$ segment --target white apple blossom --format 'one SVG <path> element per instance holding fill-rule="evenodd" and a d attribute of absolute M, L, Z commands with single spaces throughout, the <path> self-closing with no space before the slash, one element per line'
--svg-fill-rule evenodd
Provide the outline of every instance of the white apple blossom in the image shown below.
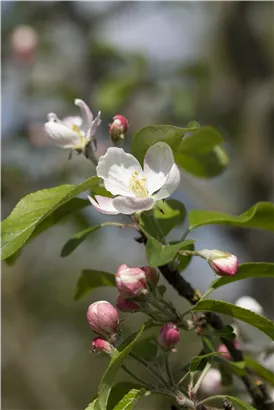
<path fill-rule="evenodd" d="M 174 160 L 172 149 L 165 142 L 158 142 L 148 149 L 144 159 L 144 170 L 141 166 L 137 159 L 132 155 L 120 148 L 114 147 L 109 148 L 104 156 L 100 157 L 97 167 L 97 175 L 103 179 L 105 187 L 116 198 L 111 198 L 100 196 L 95 196 L 96 202 L 92 197 L 88 197 L 93 206 L 100 212 L 104 214 L 130 214 L 151 209 L 156 201 L 169 197 L 178 187 L 180 182 L 180 172 Z"/>
<path fill-rule="evenodd" d="M 59 119 L 55 113 L 48 113 L 48 121 L 45 125 L 45 130 L 50 140 L 55 145 L 67 149 L 73 149 L 79 152 L 83 152 L 88 144 L 92 141 L 94 141 L 94 135 L 98 126 L 101 124 L 101 114 L 99 110 L 97 117 L 94 119 L 91 111 L 85 102 L 80 99 L 75 99 L 74 103 L 81 109 L 81 116 L 74 116 L 66 117 L 62 120 Z"/>

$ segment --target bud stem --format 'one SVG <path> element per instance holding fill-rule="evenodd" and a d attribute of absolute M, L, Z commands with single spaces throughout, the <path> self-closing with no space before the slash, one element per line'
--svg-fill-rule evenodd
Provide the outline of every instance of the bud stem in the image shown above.
<path fill-rule="evenodd" d="M 169 380 L 172 387 L 175 385 L 174 378 L 173 380 L 173 375 L 170 367 L 169 360 L 169 352 L 164 352 L 164 361 L 166 370 L 168 377 Z"/>
<path fill-rule="evenodd" d="M 143 385 L 150 390 L 153 388 L 152 386 L 148 384 L 148 383 L 137 376 L 130 371 L 126 366 L 126 365 L 121 364 L 121 368 L 134 379 Z"/>
<path fill-rule="evenodd" d="M 178 254 L 180 254 L 184 256 L 198 256 L 202 257 L 199 252 L 199 251 L 184 250 L 180 250 L 179 249 Z"/>
<path fill-rule="evenodd" d="M 166 380 L 154 369 L 141 357 L 136 354 L 132 352 L 130 352 L 129 355 L 131 357 L 138 362 L 148 370 L 164 387 L 168 387 Z"/>

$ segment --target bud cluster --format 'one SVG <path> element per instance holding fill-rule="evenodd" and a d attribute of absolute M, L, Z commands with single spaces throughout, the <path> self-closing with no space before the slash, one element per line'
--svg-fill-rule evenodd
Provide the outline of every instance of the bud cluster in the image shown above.
<path fill-rule="evenodd" d="M 112 344 L 116 339 L 119 332 L 119 318 L 117 310 L 107 301 L 97 301 L 89 306 L 87 313 L 87 320 L 89 325 L 95 334 L 100 335 L 94 339 L 92 343 L 92 350 L 93 352 L 106 354 L 111 356 L 114 351 L 114 348 Z"/>
<path fill-rule="evenodd" d="M 157 287 L 159 279 L 159 274 L 158 270 L 152 267 L 148 266 L 133 268 L 128 267 L 126 264 L 122 264 L 118 269 L 115 275 L 116 287 L 119 293 L 116 303 L 116 308 L 123 312 L 129 312 L 133 313 L 138 311 L 143 312 L 155 320 L 162 322 L 165 322 L 169 320 L 179 320 L 180 316 L 169 302 L 165 301 L 159 293 Z"/>

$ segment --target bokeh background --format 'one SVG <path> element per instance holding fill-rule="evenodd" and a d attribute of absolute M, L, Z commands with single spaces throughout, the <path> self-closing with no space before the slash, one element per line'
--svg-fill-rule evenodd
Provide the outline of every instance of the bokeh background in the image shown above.
<path fill-rule="evenodd" d="M 94 113 L 102 111 L 103 122 L 97 133 L 99 153 L 103 154 L 108 146 L 108 124 L 116 113 L 124 114 L 131 123 L 126 150 L 134 131 L 147 124 L 166 123 L 184 127 L 191 120 L 216 127 L 223 133 L 231 160 L 229 168 L 222 176 L 209 180 L 201 180 L 185 173 L 175 197 L 183 201 L 188 209 L 210 209 L 239 214 L 256 202 L 273 200 L 273 137 L 274 133 L 273 86 L 273 2 L 267 2 L 75 2 L 17 2 L 1 2 L 2 10 L 2 219 L 7 216 L 21 197 L 33 191 L 66 183 L 78 183 L 95 173 L 93 165 L 82 156 L 75 155 L 70 162 L 66 151 L 50 146 L 42 128 L 48 112 L 56 112 L 59 117 L 78 113 L 72 102 L 78 97 L 89 103 Z M 73 299 L 76 283 L 82 269 L 91 268 L 114 272 L 122 262 L 134 267 L 145 263 L 144 247 L 135 242 L 132 232 L 110 228 L 93 233 L 70 257 L 60 258 L 60 250 L 69 237 L 78 231 L 105 218 L 90 207 L 61 224 L 47 231 L 24 248 L 20 257 L 12 266 L 2 263 L 2 410 L 27 409 L 84 409 L 95 393 L 101 376 L 107 365 L 107 360 L 89 353 L 92 337 L 85 318 L 88 304 L 100 299 L 107 299 L 114 303 L 117 296 L 115 289 L 99 289 L 76 303 Z M 192 237 L 200 248 L 218 248 L 237 254 L 241 262 L 252 261 L 273 261 L 273 236 L 260 231 L 211 226 L 197 229 Z M 244 281 L 221 289 L 215 296 L 234 303 L 239 296 L 247 294 L 257 298 L 264 308 L 267 317 L 273 316 L 273 282 L 261 279 Z M 194 260 L 184 273 L 184 277 L 201 290 L 205 290 L 214 277 L 212 271 L 203 262 Z M 199 352 L 200 346 L 195 336 L 183 335 L 179 353 L 183 365 Z M 170 409 L 162 399 L 153 398 L 140 401 L 139 409 Z M 135 330 L 144 318 L 138 315 L 126 317 L 123 326 L 125 333 Z M 182 311 L 188 305 L 169 288 L 167 294 Z M 118 380 L 129 380 L 121 371 Z"/>

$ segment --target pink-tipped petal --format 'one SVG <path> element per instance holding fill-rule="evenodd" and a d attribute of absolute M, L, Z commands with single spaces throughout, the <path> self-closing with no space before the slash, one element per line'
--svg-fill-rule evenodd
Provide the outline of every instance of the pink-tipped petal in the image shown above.
<path fill-rule="evenodd" d="M 120 213 L 113 205 L 113 198 L 105 197 L 101 196 L 97 195 L 99 196 L 95 196 L 96 200 L 96 202 L 92 197 L 88 196 L 88 198 L 91 203 L 96 210 L 103 214 L 115 215 Z"/>
<path fill-rule="evenodd" d="M 134 213 L 148 210 L 152 208 L 154 203 L 154 199 L 152 198 L 146 198 L 124 197 L 120 196 L 115 198 L 114 197 L 113 204 L 114 206 L 119 212 L 120 213 L 129 215 Z"/>

